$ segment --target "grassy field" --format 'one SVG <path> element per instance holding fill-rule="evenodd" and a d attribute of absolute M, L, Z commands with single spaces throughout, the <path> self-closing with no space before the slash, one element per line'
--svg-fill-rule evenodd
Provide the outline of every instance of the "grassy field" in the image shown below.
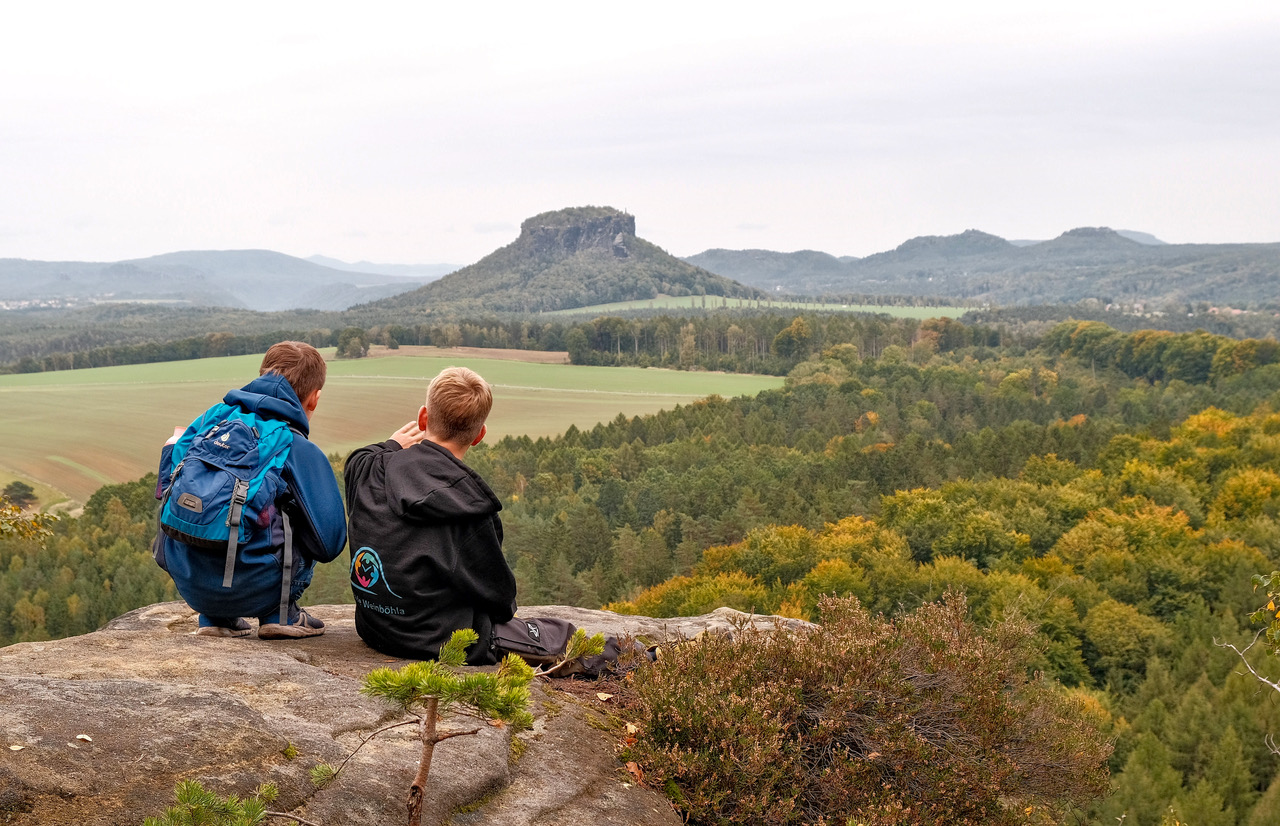
<path fill-rule="evenodd" d="M 634 310 L 661 309 L 718 309 L 763 308 L 886 314 L 894 317 L 923 319 L 944 317 L 958 318 L 971 308 L 949 306 L 925 307 L 875 305 L 857 305 L 826 303 L 808 303 L 792 301 L 771 301 L 761 302 L 738 298 L 727 298 L 719 296 L 660 296 L 654 299 L 647 299 L 596 305 L 548 312 L 543 315 L 595 315 Z"/>
<path fill-rule="evenodd" d="M 82 502 L 102 484 L 135 479 L 156 468 L 160 446 L 176 425 L 186 425 L 231 388 L 242 386 L 256 375 L 261 356 L 235 357 L 0 377 L 0 481 L 20 479 L 35 485 L 43 507 L 63 497 Z M 488 426 L 491 440 L 524 433 L 533 436 L 561 434 L 571 423 L 585 429 L 624 413 L 632 415 L 651 413 L 713 394 L 736 396 L 782 385 L 782 378 L 758 376 L 534 363 L 459 355 L 429 356 L 407 354 L 350 361 L 330 361 L 328 380 L 312 425 L 312 439 L 327 452 L 342 452 L 382 439 L 415 416 L 424 399 L 427 381 L 446 365 L 472 367 L 495 387 L 495 407 Z"/>

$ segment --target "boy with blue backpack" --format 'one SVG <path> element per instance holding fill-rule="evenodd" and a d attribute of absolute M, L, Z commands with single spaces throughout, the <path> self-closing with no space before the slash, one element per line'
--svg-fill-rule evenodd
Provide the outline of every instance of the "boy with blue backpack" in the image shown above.
<path fill-rule="evenodd" d="M 198 635 L 241 638 L 253 632 L 245 617 L 257 617 L 261 639 L 288 639 L 322 635 L 325 625 L 296 605 L 311 579 L 315 563 L 335 560 L 346 544 L 346 524 L 343 505 L 330 464 L 322 451 L 308 440 L 309 421 L 316 408 L 327 371 L 322 355 L 309 344 L 287 341 L 272 346 L 263 357 L 259 377 L 241 389 L 231 391 L 184 430 L 175 432 L 162 450 L 156 496 L 161 500 L 159 533 L 153 548 L 157 563 L 171 575 L 182 598 L 200 614 Z"/>

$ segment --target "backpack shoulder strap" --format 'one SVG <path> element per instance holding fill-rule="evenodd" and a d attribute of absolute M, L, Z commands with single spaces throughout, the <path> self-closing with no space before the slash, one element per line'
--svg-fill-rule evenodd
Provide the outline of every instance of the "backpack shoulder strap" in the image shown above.
<path fill-rule="evenodd" d="M 291 523 L 287 514 L 282 508 L 280 512 L 283 521 L 284 543 L 282 559 L 282 568 L 281 589 L 278 622 L 282 625 L 290 625 L 289 609 L 291 592 L 293 559 L 292 548 L 293 541 Z"/>

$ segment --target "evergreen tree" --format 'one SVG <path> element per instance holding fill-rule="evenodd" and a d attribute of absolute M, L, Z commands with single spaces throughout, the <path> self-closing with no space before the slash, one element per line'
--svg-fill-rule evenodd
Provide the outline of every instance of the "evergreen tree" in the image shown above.
<path fill-rule="evenodd" d="M 1241 740 L 1234 726 L 1230 724 L 1211 747 L 1209 761 L 1203 776 L 1221 797 L 1226 808 L 1240 814 L 1248 813 L 1259 796 L 1254 789 L 1249 765 L 1245 758 Z"/>
<path fill-rule="evenodd" d="M 1168 750 L 1151 732 L 1140 735 L 1121 773 L 1113 782 L 1114 795 L 1098 805 L 1098 820 L 1110 824 L 1123 816 L 1126 826 L 1158 826 L 1161 817 L 1182 789 L 1182 778 L 1170 763 Z"/>
<path fill-rule="evenodd" d="M 1277 774 L 1272 780 L 1266 791 L 1258 800 L 1249 813 L 1248 818 L 1243 822 L 1243 826 L 1273 826 L 1280 821 L 1280 774 Z"/>
<path fill-rule="evenodd" d="M 1182 822 L 1199 826 L 1236 826 L 1236 811 L 1230 807 L 1224 808 L 1223 799 L 1210 781 L 1201 778 L 1189 792 L 1183 792 L 1176 796 L 1172 805 L 1173 812 Z"/>

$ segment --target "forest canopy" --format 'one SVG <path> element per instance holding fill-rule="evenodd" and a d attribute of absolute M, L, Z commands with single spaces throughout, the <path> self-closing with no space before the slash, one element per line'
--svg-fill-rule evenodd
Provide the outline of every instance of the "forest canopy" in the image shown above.
<path fill-rule="evenodd" d="M 718 358 L 767 359 L 789 374 L 786 387 L 749 398 L 712 398 L 651 416 L 618 419 L 549 439 L 508 438 L 467 455 L 504 503 L 505 552 L 517 575 L 521 604 L 561 603 L 664 615 L 701 613 L 721 605 L 814 619 L 823 595 L 851 596 L 890 619 L 955 591 L 965 593 L 973 621 L 985 627 L 1019 613 L 1032 623 L 1038 651 L 1035 669 L 1094 703 L 1116 748 L 1110 760 L 1115 793 L 1088 812 L 1089 823 L 1158 824 L 1171 808 L 1184 823 L 1260 825 L 1280 819 L 1280 768 L 1263 737 L 1280 731 L 1280 710 L 1264 701 L 1217 640 L 1244 646 L 1257 629 L 1248 618 L 1259 605 L 1250 577 L 1280 568 L 1280 351 L 1271 340 L 1236 340 L 1202 333 L 1123 332 L 1088 321 L 1057 324 L 1037 343 L 1007 340 L 996 328 L 802 314 L 759 319 L 697 318 L 591 322 L 573 327 L 587 341 L 582 354 L 609 364 L 647 357 L 710 367 Z M 51 536 L 0 538 L 0 644 L 82 633 L 133 607 L 175 597 L 146 550 L 154 530 L 154 477 L 100 489 L 80 516 L 54 522 Z M 315 602 L 350 601 L 345 569 L 321 565 L 309 597 Z M 1255 666 L 1275 679 L 1277 662 L 1254 651 Z"/>

